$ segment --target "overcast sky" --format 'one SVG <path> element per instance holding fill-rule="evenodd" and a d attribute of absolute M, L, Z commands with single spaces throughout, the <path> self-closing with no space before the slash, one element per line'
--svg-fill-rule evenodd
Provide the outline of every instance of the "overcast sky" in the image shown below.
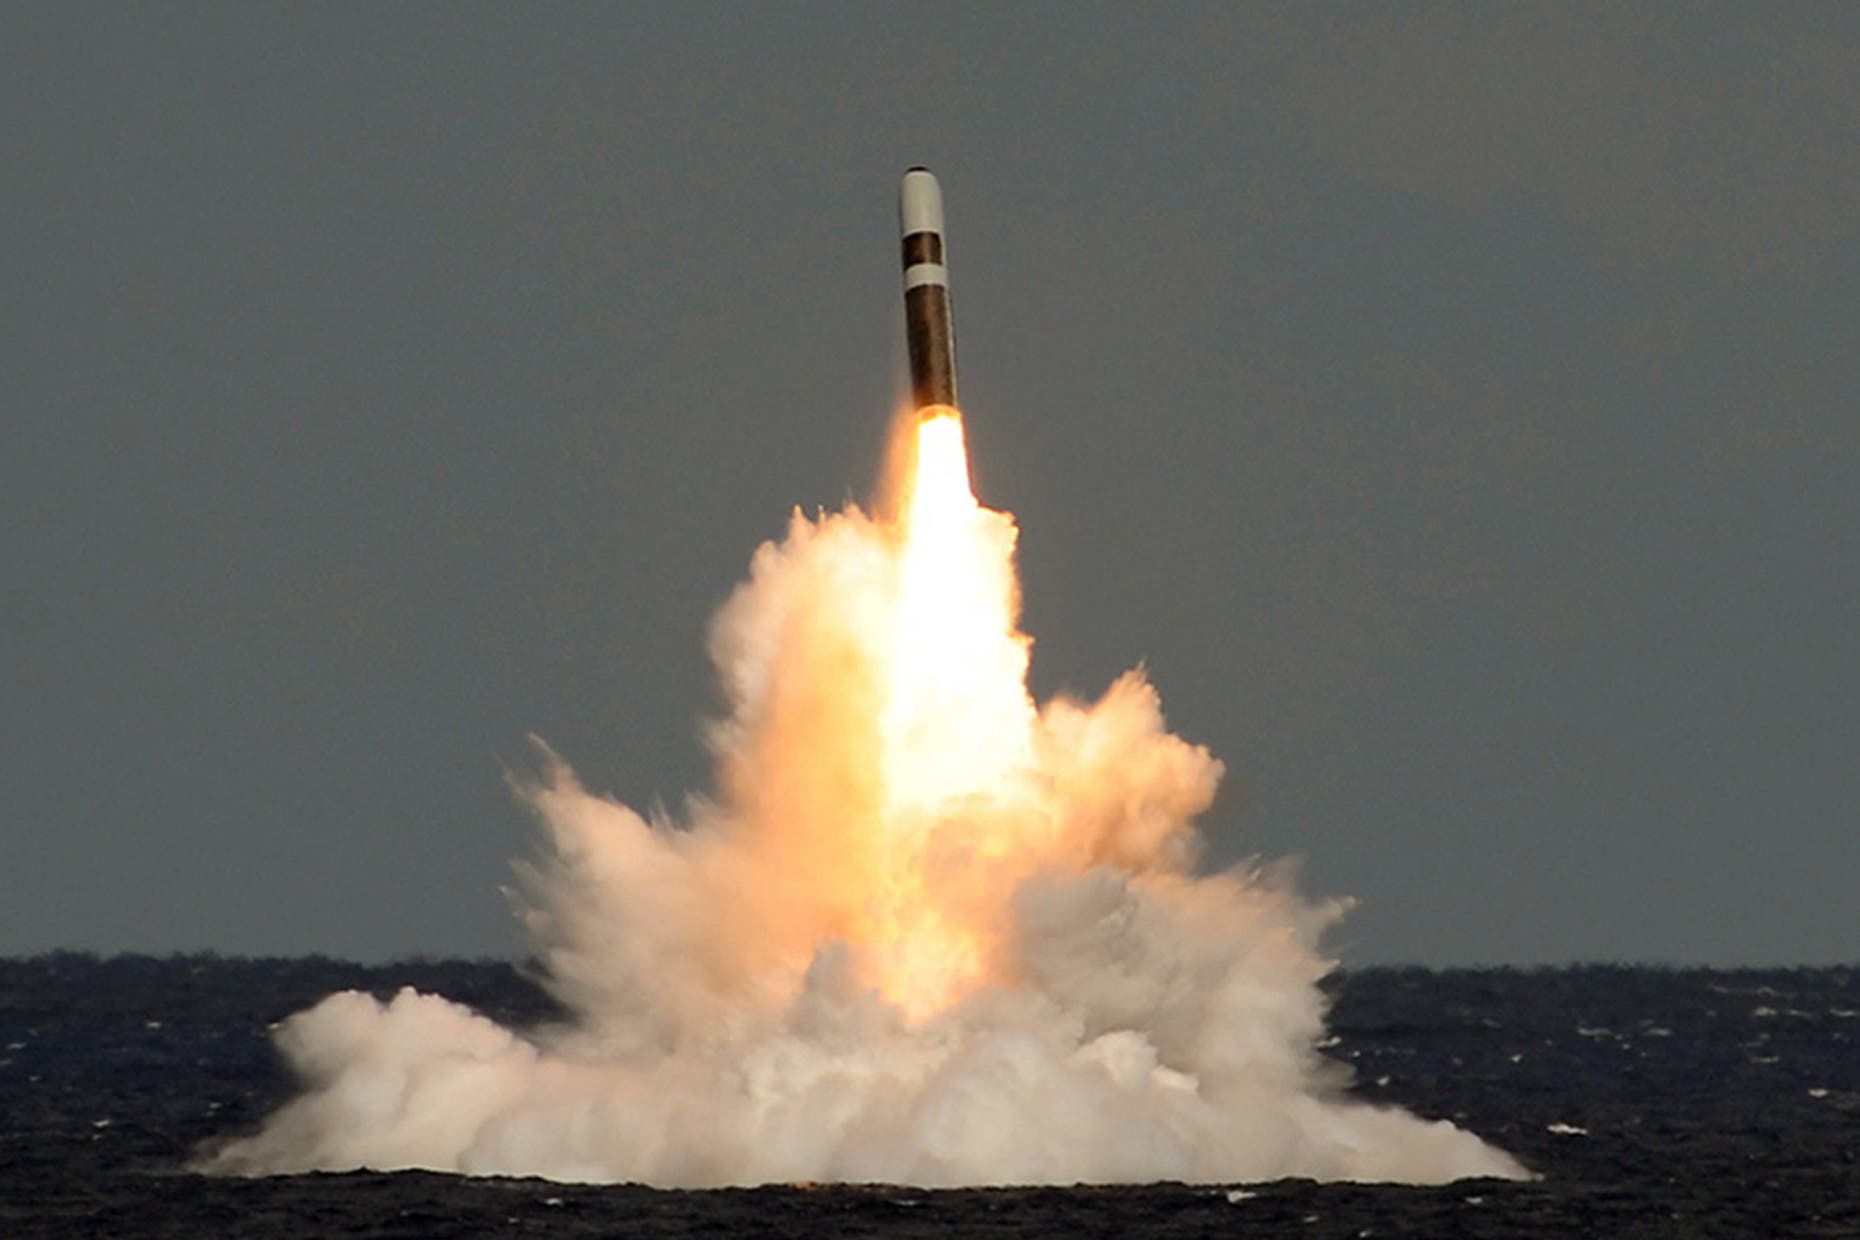
<path fill-rule="evenodd" d="M 718 703 L 703 656 L 706 620 L 789 513 L 866 495 L 904 369 L 894 221 L 897 176 L 923 162 L 943 179 L 974 470 L 983 501 L 1017 514 L 1036 690 L 1089 693 L 1144 660 L 1176 730 L 1224 759 L 1230 779 L 1206 825 L 1209 865 L 1298 854 L 1308 890 L 1361 897 L 1333 944 L 1347 962 L 1824 962 L 1860 957 L 1860 9 L 1848 4 L 1252 6 L 69 5 L 9 4 L 0 20 L 4 776 L 0 782 L 0 948 L 488 956 L 522 950 L 498 890 L 530 832 L 500 773 L 540 733 L 598 790 L 674 806 L 709 779 L 698 729 Z"/>

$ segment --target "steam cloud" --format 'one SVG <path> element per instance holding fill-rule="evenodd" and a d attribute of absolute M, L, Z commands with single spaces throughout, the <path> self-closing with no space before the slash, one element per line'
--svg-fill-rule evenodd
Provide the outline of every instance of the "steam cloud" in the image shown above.
<path fill-rule="evenodd" d="M 689 1187 L 791 1181 L 866 1181 L 925 1185 L 1256 1180 L 1288 1176 L 1419 1182 L 1526 1174 L 1513 1159 L 1454 1126 L 1349 1100 L 1345 1071 L 1313 1049 L 1323 1034 L 1320 937 L 1343 904 L 1303 900 L 1270 871 L 1194 876 L 1193 818 L 1211 804 L 1221 764 L 1165 730 L 1158 696 L 1139 670 L 1123 675 L 1095 705 L 1057 699 L 1037 711 L 1024 689 L 1028 642 L 1015 628 L 1011 520 L 976 506 L 960 539 L 977 571 L 961 610 L 984 628 L 959 656 L 974 683 L 918 686 L 933 701 L 920 718 L 899 717 L 899 609 L 910 594 L 907 542 L 896 524 L 849 511 L 793 522 L 785 541 L 766 545 L 714 624 L 711 644 L 730 709 L 710 737 L 719 762 L 715 799 L 693 802 L 685 824 L 655 821 L 585 790 L 547 750 L 539 777 L 520 788 L 544 828 L 539 855 L 518 865 L 517 907 L 570 1022 L 518 1034 L 439 996 L 404 990 L 386 1004 L 356 992 L 334 994 L 282 1024 L 276 1042 L 304 1090 L 252 1134 L 202 1155 L 203 1169 L 234 1174 L 409 1168 Z M 885 771 L 955 751 L 978 774 L 934 796 L 900 800 Z"/>

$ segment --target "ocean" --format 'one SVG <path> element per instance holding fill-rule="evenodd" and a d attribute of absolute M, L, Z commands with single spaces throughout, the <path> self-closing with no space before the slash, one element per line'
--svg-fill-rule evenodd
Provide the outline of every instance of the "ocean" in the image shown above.
<path fill-rule="evenodd" d="M 695 1192 L 407 1172 L 324 1174 L 247 1180 L 203 1177 L 185 1169 L 201 1142 L 249 1130 L 294 1091 L 269 1040 L 269 1025 L 336 989 L 365 989 L 385 998 L 406 985 L 444 995 L 519 1028 L 557 1015 L 549 999 L 507 962 L 427 961 L 370 967 L 325 959 L 58 955 L 0 960 L 0 1237 L 844 1236 L 1405 1236 L 1860 1237 L 1860 967 L 1736 971 L 1612 966 L 1517 970 L 1353 969 L 1324 983 L 1334 1003 L 1324 1053 L 1354 1071 L 1354 1095 L 1462 1125 L 1521 1158 L 1539 1177 L 1530 1183 L 1472 1180 L 1431 1188 L 1285 1181 L 1240 1185 L 1175 1184 L 927 1190 L 891 1185 L 786 1185 Z"/>

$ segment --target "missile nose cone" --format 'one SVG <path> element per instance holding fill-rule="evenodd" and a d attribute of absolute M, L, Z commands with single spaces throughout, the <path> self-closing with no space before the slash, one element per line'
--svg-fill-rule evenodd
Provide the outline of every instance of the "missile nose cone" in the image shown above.
<path fill-rule="evenodd" d="M 901 182 L 899 203 L 901 232 L 904 236 L 926 231 L 940 233 L 943 229 L 943 208 L 940 187 L 934 175 L 922 167 L 914 167 L 905 174 Z"/>

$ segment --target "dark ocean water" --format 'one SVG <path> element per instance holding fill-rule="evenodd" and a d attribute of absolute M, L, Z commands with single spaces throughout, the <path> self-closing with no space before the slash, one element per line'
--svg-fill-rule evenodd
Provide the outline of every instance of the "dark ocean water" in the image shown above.
<path fill-rule="evenodd" d="M 553 1014 L 548 1000 L 506 964 L 429 961 L 371 968 L 321 959 L 243 960 L 57 955 L 0 962 L 0 1236 L 320 1237 L 575 1236 L 1405 1236 L 1860 1237 L 1860 967 L 1736 972 L 1605 967 L 1528 971 L 1358 970 L 1334 977 L 1331 1056 L 1355 1067 L 1357 1095 L 1456 1121 L 1521 1157 L 1542 1177 L 1534 1183 L 1466 1181 L 1438 1188 L 1281 1183 L 924 1191 L 890 1186 L 777 1187 L 691 1192 L 411 1173 L 319 1175 L 253 1180 L 208 1179 L 183 1169 L 198 1142 L 251 1128 L 292 1091 L 269 1044 L 266 1026 L 334 990 L 359 987 L 386 997 L 405 984 L 442 994 L 519 1027 Z"/>

